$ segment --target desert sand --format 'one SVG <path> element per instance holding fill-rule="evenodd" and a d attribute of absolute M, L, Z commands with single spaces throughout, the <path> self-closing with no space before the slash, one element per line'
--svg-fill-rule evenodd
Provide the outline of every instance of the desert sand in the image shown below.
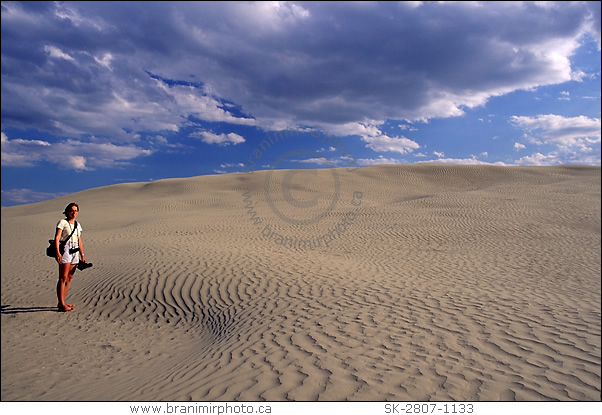
<path fill-rule="evenodd" d="M 1 284 L 1 392 L 3 401 L 186 401 L 282 400 L 443 401 L 596 401 L 601 397 L 601 222 L 600 167 L 569 166 L 539 167 L 460 166 L 423 164 L 310 171 L 241 173 L 107 186 L 48 201 L 2 209 Z M 67 300 L 77 306 L 73 312 L 56 312 L 57 263 L 43 253 L 66 204 L 73 201 L 79 204 L 86 258 L 95 266 L 76 273 Z"/>

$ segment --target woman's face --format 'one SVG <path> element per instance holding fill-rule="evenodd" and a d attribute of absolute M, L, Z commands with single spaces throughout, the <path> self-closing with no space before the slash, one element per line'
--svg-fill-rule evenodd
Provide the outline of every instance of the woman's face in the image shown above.
<path fill-rule="evenodd" d="M 75 218 L 77 216 L 78 212 L 78 207 L 74 206 L 68 210 L 68 214 L 69 218 Z"/>

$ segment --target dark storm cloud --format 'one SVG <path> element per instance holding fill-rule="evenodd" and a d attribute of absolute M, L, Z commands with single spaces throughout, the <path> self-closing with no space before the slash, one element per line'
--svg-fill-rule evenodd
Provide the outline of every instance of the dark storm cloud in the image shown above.
<path fill-rule="evenodd" d="M 582 3 L 482 3 L 310 2 L 306 3 L 186 2 L 112 2 L 22 3 L 4 2 L 2 8 L 2 125 L 22 128 L 33 127 L 64 136 L 79 137 L 86 134 L 135 142 L 138 131 L 179 130 L 192 114 L 202 120 L 258 125 L 265 128 L 304 123 L 323 123 L 354 134 L 350 124 L 378 125 L 383 119 L 423 119 L 461 115 L 462 108 L 484 104 L 491 97 L 520 89 L 565 82 L 574 77 L 569 59 L 585 33 L 599 39 L 600 7 Z M 239 106 L 242 112 L 232 113 L 223 105 L 224 99 Z"/>

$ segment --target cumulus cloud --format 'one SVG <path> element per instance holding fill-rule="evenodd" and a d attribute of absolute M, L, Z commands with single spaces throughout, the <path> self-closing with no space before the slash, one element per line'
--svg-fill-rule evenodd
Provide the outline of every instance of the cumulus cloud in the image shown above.
<path fill-rule="evenodd" d="M 403 136 L 396 137 L 392 137 L 382 132 L 378 126 L 382 121 L 369 120 L 363 123 L 347 123 L 340 125 L 332 124 L 328 125 L 327 130 L 330 133 L 341 136 L 359 136 L 361 140 L 366 143 L 366 147 L 376 152 L 394 152 L 402 154 L 407 154 L 412 152 L 421 147 L 417 142 Z"/>
<path fill-rule="evenodd" d="M 404 137 L 390 137 L 384 134 L 377 136 L 362 137 L 368 143 L 366 147 L 370 148 L 376 152 L 396 152 L 401 154 L 405 154 L 411 152 L 420 147 L 416 142 Z"/>
<path fill-rule="evenodd" d="M 587 152 L 593 151 L 592 144 L 601 142 L 601 128 L 600 119 L 594 119 L 583 116 L 575 117 L 568 117 L 552 114 L 546 114 L 533 117 L 523 116 L 513 116 L 510 121 L 515 126 L 524 130 L 527 138 L 530 142 L 540 145 L 547 144 L 556 146 L 561 152 L 570 152 L 574 151 Z"/>
<path fill-rule="evenodd" d="M 522 157 L 522 158 L 516 161 L 516 165 L 536 166 L 555 165 L 562 164 L 562 160 L 557 153 L 543 154 L 538 152 L 531 155 Z"/>
<path fill-rule="evenodd" d="M 601 141 L 601 128 L 600 119 L 585 117 L 586 116 L 569 117 L 553 114 L 542 114 L 534 116 L 513 116 L 510 120 L 511 124 L 523 131 L 523 139 L 534 145 L 538 146 L 542 149 L 530 155 L 524 156 L 514 162 L 518 165 L 534 165 L 532 166 L 567 164 L 600 164 L 599 146 Z M 527 148 L 524 144 L 515 141 L 514 148 L 518 151 Z"/>

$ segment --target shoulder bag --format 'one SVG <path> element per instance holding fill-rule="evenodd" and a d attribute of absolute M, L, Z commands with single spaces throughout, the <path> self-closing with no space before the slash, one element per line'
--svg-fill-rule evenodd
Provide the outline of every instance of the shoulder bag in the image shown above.
<path fill-rule="evenodd" d="M 56 240 L 53 239 L 49 240 L 49 245 L 46 250 L 46 254 L 48 257 L 57 258 L 57 254 L 55 246 L 55 241 Z M 74 226 L 74 227 L 71 233 L 68 238 L 63 241 L 59 243 L 59 252 L 63 253 L 66 242 L 70 240 L 72 235 L 78 227 L 78 224 L 76 220 Z"/>

